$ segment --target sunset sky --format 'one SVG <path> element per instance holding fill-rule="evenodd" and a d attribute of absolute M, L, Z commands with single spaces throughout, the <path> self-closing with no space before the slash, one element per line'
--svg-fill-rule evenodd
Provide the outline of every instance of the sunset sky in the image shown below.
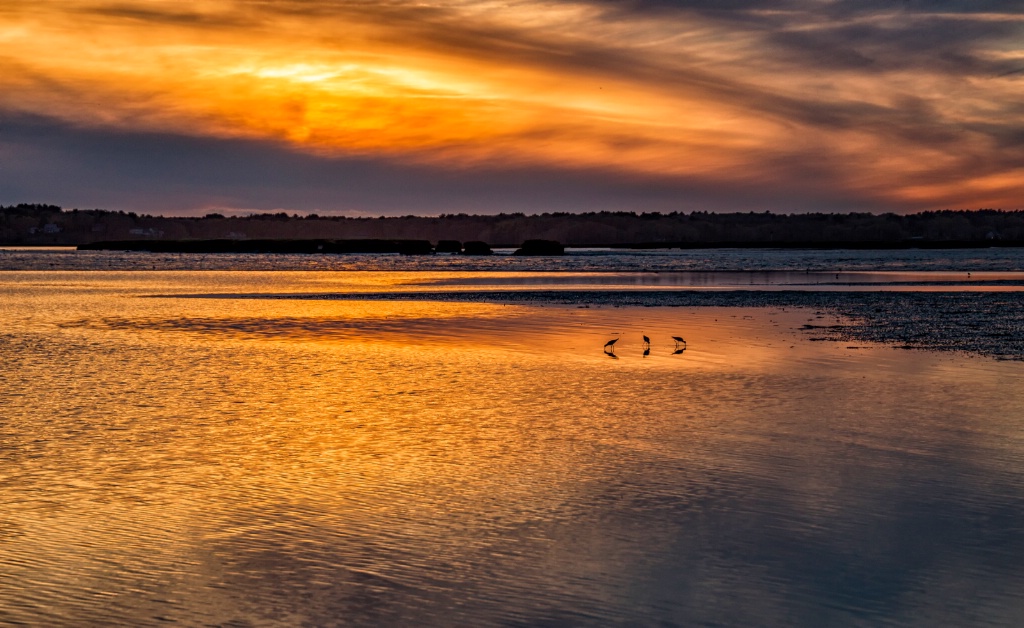
<path fill-rule="evenodd" d="M 355 215 L 576 211 L 908 211 L 949 208 L 1024 208 L 1024 1 L 785 0 L 769 3 L 746 0 L 426 1 L 271 0 L 119 1 L 0 0 L 0 204 L 35 202 L 170 214 L 222 211 L 280 210 Z"/>

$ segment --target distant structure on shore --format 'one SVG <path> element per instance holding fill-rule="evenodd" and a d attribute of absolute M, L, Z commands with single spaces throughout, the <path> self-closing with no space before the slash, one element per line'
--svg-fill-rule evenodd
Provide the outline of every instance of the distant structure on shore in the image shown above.
<path fill-rule="evenodd" d="M 277 213 L 232 217 L 212 213 L 202 217 L 165 217 L 96 209 L 64 209 L 54 205 L 24 204 L 0 208 L 0 245 L 86 245 L 98 242 L 125 241 L 155 242 L 174 241 L 346 241 L 429 242 L 438 253 L 487 254 L 494 248 L 522 248 L 522 254 L 558 254 L 557 247 L 701 248 L 714 247 L 837 248 L 932 248 L 1024 245 L 1024 210 L 945 210 L 905 215 L 858 213 L 838 214 L 708 213 L 642 213 L 622 212 L 473 215 L 458 215 L 355 218 Z"/>

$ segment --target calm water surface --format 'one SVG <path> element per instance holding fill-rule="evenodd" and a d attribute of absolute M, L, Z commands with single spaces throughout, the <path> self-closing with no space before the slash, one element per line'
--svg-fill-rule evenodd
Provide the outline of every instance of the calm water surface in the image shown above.
<path fill-rule="evenodd" d="M 830 315 L 806 309 L 579 307 L 414 301 L 264 299 L 257 296 L 408 290 L 511 281 L 501 276 L 240 272 L 53 272 L 0 272 L 0 623 L 40 625 L 580 625 L 1021 625 L 1024 612 L 1024 363 L 860 344 L 813 341 L 800 327 L 835 323 Z M 606 340 L 619 337 L 614 357 L 601 351 Z M 677 354 L 673 334 L 687 338 L 687 350 Z M 646 357 L 640 334 L 653 340 Z"/>

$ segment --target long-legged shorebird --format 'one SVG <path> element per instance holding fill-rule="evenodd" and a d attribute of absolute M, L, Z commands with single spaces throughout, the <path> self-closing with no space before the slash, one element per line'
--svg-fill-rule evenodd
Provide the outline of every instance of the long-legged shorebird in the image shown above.
<path fill-rule="evenodd" d="M 648 346 L 649 346 L 650 342 L 650 338 L 645 335 L 642 335 L 644 344 Z"/>
<path fill-rule="evenodd" d="M 605 352 L 614 351 L 614 345 L 619 339 L 618 337 L 607 342 L 604 346 L 604 348 Z"/>
<path fill-rule="evenodd" d="M 681 343 L 681 344 L 686 345 L 686 341 L 682 338 L 678 336 L 672 336 L 672 337 L 675 342 L 677 346 Z"/>

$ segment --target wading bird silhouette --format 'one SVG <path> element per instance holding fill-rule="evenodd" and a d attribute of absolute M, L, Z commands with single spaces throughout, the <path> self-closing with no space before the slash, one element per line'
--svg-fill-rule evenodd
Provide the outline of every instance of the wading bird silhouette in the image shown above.
<path fill-rule="evenodd" d="M 682 338 L 678 336 L 672 336 L 672 338 L 675 342 L 677 346 L 681 343 L 681 344 L 686 345 L 686 341 Z"/>
<path fill-rule="evenodd" d="M 604 352 L 609 353 L 614 352 L 614 345 L 619 339 L 618 337 L 607 342 L 604 346 Z"/>
<path fill-rule="evenodd" d="M 647 335 L 642 335 L 644 344 L 648 346 L 649 348 L 650 341 L 649 337 L 645 336 Z"/>

